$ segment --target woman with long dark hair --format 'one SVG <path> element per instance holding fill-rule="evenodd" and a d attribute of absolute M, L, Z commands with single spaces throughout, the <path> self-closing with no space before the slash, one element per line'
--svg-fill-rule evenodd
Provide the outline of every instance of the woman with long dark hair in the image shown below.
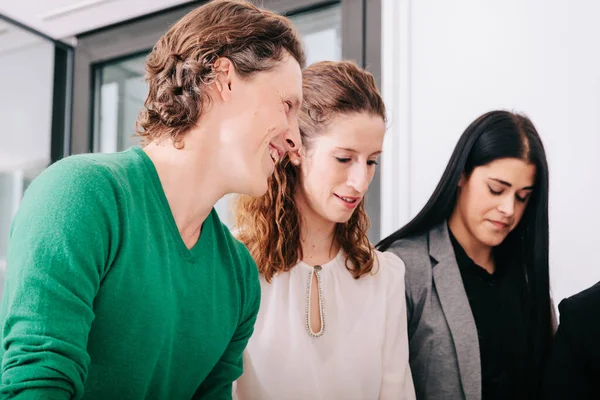
<path fill-rule="evenodd" d="M 543 144 L 533 124 L 527 117 L 505 111 L 492 111 L 481 116 L 468 127 L 459 140 L 439 184 L 423 209 L 411 222 L 379 243 L 377 249 L 391 251 L 402 259 L 406 266 L 406 294 L 411 368 L 418 399 L 534 399 L 538 397 L 540 380 L 552 337 L 552 310 L 549 285 L 548 184 L 548 168 Z"/>

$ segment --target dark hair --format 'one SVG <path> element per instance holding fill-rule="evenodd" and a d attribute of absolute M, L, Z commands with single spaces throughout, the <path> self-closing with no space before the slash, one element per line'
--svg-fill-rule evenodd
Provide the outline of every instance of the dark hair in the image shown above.
<path fill-rule="evenodd" d="M 240 76 L 249 77 L 258 72 L 271 70 L 288 53 L 304 68 L 305 57 L 299 36 L 289 20 L 270 11 L 261 9 L 247 1 L 229 0 L 213 0 L 189 13 L 181 19 L 165 34 L 160 38 L 147 58 L 146 69 L 146 80 L 149 85 L 149 92 L 136 124 L 136 132 L 144 143 L 164 137 L 170 137 L 176 145 L 181 145 L 184 134 L 196 123 L 209 99 L 205 88 L 213 82 L 216 76 L 213 63 L 220 57 L 229 58 Z"/>
<path fill-rule="evenodd" d="M 260 271 L 268 282 L 278 272 L 289 271 L 302 257 L 302 250 L 300 238 L 300 219 L 294 199 L 294 194 L 300 182 L 298 168 L 289 162 L 287 154 L 276 166 L 274 174 L 269 180 L 269 191 L 260 198 L 241 196 L 237 198 L 234 208 L 234 212 L 239 230 L 239 239 L 246 245 L 257 264 Z M 385 121 L 385 106 L 372 75 L 350 61 L 335 62 L 323 61 L 311 65 L 303 71 L 303 103 L 299 115 L 299 125 L 303 146 L 309 152 L 314 138 L 327 132 L 328 125 L 338 117 L 360 113 L 381 117 Z M 334 236 L 347 257 L 350 273 L 357 279 L 372 271 L 374 263 L 374 250 L 366 235 L 369 225 L 369 220 L 362 200 L 348 222 L 336 225 Z"/>
<path fill-rule="evenodd" d="M 481 116 L 471 123 L 460 138 L 440 181 L 431 197 L 418 215 L 405 226 L 381 241 L 377 246 L 378 250 L 385 251 L 395 242 L 401 239 L 425 233 L 449 218 L 456 204 L 457 188 L 462 174 L 468 177 L 475 168 L 503 158 L 517 158 L 534 164 L 536 168 L 535 188 L 521 220 L 517 226 L 496 249 L 499 255 L 508 254 L 519 263 L 523 269 L 528 307 L 530 344 L 533 350 L 535 380 L 539 381 L 552 340 L 552 316 L 549 279 L 549 248 L 548 195 L 549 191 L 548 168 L 545 151 L 541 140 L 532 122 L 526 116 L 504 111 L 491 111 Z"/>

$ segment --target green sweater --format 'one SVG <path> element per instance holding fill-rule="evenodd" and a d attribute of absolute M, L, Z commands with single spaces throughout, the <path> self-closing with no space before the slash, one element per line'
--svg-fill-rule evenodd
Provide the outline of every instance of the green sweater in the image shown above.
<path fill-rule="evenodd" d="M 2 325 L 2 358 L 0 398 L 35 399 L 231 399 L 232 382 L 242 374 L 242 353 L 252 332 L 260 301 L 260 288 L 257 269 L 246 248 L 232 236 L 213 210 L 204 223 L 199 240 L 191 250 L 186 247 L 179 233 L 153 163 L 140 148 L 135 148 L 121 153 L 71 156 L 52 165 L 30 185 L 12 225 L 8 248 L 8 266 L 5 290 L 0 309 Z"/>

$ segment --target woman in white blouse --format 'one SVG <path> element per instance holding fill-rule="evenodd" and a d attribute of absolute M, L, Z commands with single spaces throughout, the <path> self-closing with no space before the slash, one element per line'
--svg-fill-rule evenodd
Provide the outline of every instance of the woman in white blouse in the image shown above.
<path fill-rule="evenodd" d="M 414 389 L 408 361 L 407 322 L 404 289 L 404 263 L 394 255 L 375 251 L 366 235 L 369 223 L 364 206 L 364 197 L 374 174 L 378 157 L 381 153 L 385 130 L 385 106 L 371 75 L 350 62 L 321 62 L 308 67 L 303 73 L 303 105 L 299 111 L 287 103 L 282 112 L 297 113 L 304 149 L 301 154 L 291 154 L 278 161 L 276 150 L 272 154 L 275 170 L 267 195 L 256 199 L 240 197 L 233 208 L 237 219 L 239 239 L 247 245 L 261 272 L 262 300 L 254 331 L 244 354 L 244 373 L 234 386 L 234 397 L 238 399 L 283 400 L 328 400 L 415 399 Z"/>

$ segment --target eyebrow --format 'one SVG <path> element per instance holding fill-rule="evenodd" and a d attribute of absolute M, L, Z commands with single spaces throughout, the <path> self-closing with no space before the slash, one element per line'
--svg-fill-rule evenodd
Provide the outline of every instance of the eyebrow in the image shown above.
<path fill-rule="evenodd" d="M 510 188 L 513 185 L 508 182 L 495 178 L 490 177 L 489 179 L 497 182 Z M 533 186 L 529 186 L 521 189 L 519 190 L 533 190 L 534 188 Z"/>
<path fill-rule="evenodd" d="M 338 150 L 346 151 L 354 153 L 358 153 L 359 152 L 355 150 L 350 148 L 336 147 L 337 151 Z M 382 149 L 371 154 L 370 156 L 378 155 L 382 154 Z"/>

